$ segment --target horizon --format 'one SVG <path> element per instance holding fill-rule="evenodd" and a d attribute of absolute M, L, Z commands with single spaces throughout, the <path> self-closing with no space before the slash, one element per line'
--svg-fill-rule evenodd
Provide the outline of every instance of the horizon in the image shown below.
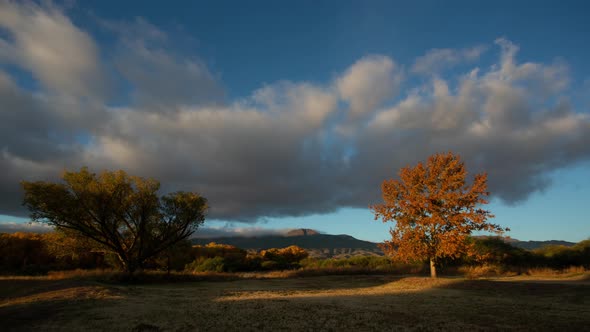
<path fill-rule="evenodd" d="M 590 238 L 585 203 L 590 194 L 590 47 L 585 43 L 590 26 L 584 15 L 590 8 L 584 1 L 561 5 L 556 1 L 480 4 L 465 1 L 400 3 L 310 2 L 279 4 L 269 1 L 247 4 L 177 1 L 165 7 L 156 2 L 0 1 L 0 168 L 0 229 L 39 229 L 28 225 L 27 211 L 23 207 L 19 181 L 56 181 L 63 169 L 74 170 L 86 165 L 93 171 L 122 169 L 131 174 L 160 180 L 163 193 L 177 190 L 196 191 L 209 199 L 211 211 L 199 234 L 273 234 L 289 229 L 310 228 L 326 234 L 344 234 L 375 243 L 389 238 L 389 225 L 374 220 L 368 205 L 381 202 L 380 182 L 396 177 L 400 168 L 425 160 L 432 153 L 454 151 L 465 161 L 470 178 L 479 172 L 487 172 L 491 203 L 484 207 L 497 217 L 489 221 L 511 229 L 503 235 L 523 241 L 559 240 L 577 242 Z"/>
<path fill-rule="evenodd" d="M 274 229 L 255 227 L 229 228 L 229 229 L 209 227 L 201 227 L 187 239 L 211 239 L 236 238 L 258 238 L 279 236 L 280 237 L 290 237 L 296 235 L 287 235 L 291 232 L 306 229 L 304 230 L 315 232 L 314 234 L 308 234 L 304 236 L 320 235 L 343 236 L 350 236 L 358 240 L 379 243 L 383 241 L 373 241 L 356 237 L 352 235 L 344 233 L 329 233 L 315 229 L 301 228 L 290 228 Z M 0 233 L 12 234 L 17 232 L 41 234 L 55 231 L 54 227 L 38 223 L 30 223 L 24 224 L 22 223 L 13 222 L 9 223 L 0 223 Z M 525 240 L 511 237 L 505 234 L 501 235 L 487 235 L 482 233 L 478 235 L 474 234 L 473 237 L 495 237 L 522 242 L 545 242 L 560 241 L 571 242 L 559 239 Z"/>

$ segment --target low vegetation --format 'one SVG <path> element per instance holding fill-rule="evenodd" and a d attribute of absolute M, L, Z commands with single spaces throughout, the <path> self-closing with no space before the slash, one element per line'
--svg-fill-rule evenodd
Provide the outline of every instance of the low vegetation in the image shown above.
<path fill-rule="evenodd" d="M 310 257 L 307 251 L 297 246 L 290 246 L 286 248 L 273 248 L 256 252 L 243 250 L 234 246 L 214 243 L 193 246 L 187 241 L 183 241 L 163 252 L 145 263 L 144 271 L 158 271 L 168 273 L 201 273 L 205 272 L 228 273 L 280 271 L 291 271 L 295 274 L 304 275 L 343 274 L 379 274 L 383 273 L 406 274 L 422 274 L 428 270 L 427 261 L 408 263 L 393 260 L 384 256 L 355 256 L 348 258 L 331 258 L 325 259 Z M 0 234 L 0 274 L 9 275 L 45 275 L 51 271 L 86 270 L 114 270 L 122 269 L 119 260 L 111 252 L 99 250 L 83 237 L 78 237 L 74 234 L 61 232 L 53 232 L 44 234 L 24 233 Z M 487 238 L 470 238 L 474 251 L 474 255 L 465 255 L 456 259 L 444 261 L 441 274 L 479 276 L 526 274 L 530 271 L 539 270 L 565 271 L 575 269 L 590 269 L 590 240 L 583 241 L 571 247 L 561 246 L 549 246 L 531 251 L 515 247 L 496 237 Z"/>
<path fill-rule="evenodd" d="M 242 274 L 240 279 L 203 279 L 199 282 L 125 284 L 98 282 L 95 276 L 73 278 L 23 277 L 0 278 L 0 319 L 4 331 L 21 330 L 54 331 L 177 331 L 212 330 L 216 331 L 339 330 L 371 331 L 380 330 L 444 330 L 463 331 L 486 330 L 534 330 L 583 331 L 590 325 L 590 282 L 586 277 L 537 280 L 510 278 L 475 280 L 460 278 L 399 277 L 391 275 L 322 276 L 299 278 L 270 277 L 268 271 L 266 279 Z"/>
<path fill-rule="evenodd" d="M 584 241 L 572 247 L 552 246 L 533 251 L 516 248 L 497 238 L 471 238 L 478 254 L 444 262 L 441 275 L 450 277 L 428 278 L 428 262 L 403 263 L 384 256 L 360 256 L 336 259 L 311 258 L 306 251 L 298 247 L 276 248 L 256 252 L 218 243 L 196 246 L 182 242 L 148 261 L 145 268 L 131 276 L 122 269 L 117 258 L 107 251 L 97 250 L 82 237 L 56 232 L 44 234 L 0 234 L 0 269 L 6 276 L 0 276 L 0 317 L 4 331 L 36 330 L 43 331 L 178 331 L 211 330 L 267 331 L 282 330 L 388 330 L 392 329 L 469 331 L 478 330 L 585 330 L 590 323 L 590 274 L 588 270 L 590 241 Z"/>

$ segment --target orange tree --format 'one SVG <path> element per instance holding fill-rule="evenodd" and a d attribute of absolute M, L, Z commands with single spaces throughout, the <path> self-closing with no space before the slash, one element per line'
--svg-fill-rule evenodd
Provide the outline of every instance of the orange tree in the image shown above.
<path fill-rule="evenodd" d="M 370 206 L 375 215 L 375 220 L 380 219 L 384 222 L 394 222 L 395 226 L 390 229 L 391 240 L 383 243 L 382 248 L 386 253 L 402 261 L 428 260 L 430 264 L 431 277 L 436 277 L 436 268 L 442 258 L 455 258 L 470 252 L 471 246 L 467 238 L 473 231 L 488 231 L 500 234 L 507 230 L 497 225 L 488 223 L 487 219 L 494 216 L 488 211 L 478 207 L 483 204 L 487 204 L 487 177 L 486 173 L 476 174 L 471 184 L 466 183 L 467 171 L 459 156 L 450 152 L 446 154 L 437 154 L 430 156 L 425 164 L 419 163 L 413 167 L 404 167 L 399 174 L 399 180 L 385 180 L 382 184 L 382 195 L 384 203 Z"/>

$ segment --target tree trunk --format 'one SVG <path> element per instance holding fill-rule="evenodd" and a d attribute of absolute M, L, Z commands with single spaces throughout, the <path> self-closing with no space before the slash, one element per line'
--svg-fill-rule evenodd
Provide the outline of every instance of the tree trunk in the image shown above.
<path fill-rule="evenodd" d="M 132 276 L 136 268 L 135 264 L 131 261 L 127 259 L 124 255 L 120 254 L 117 254 L 117 258 L 118 257 L 124 271 L 130 276 Z"/>
<path fill-rule="evenodd" d="M 431 257 L 430 262 L 430 270 L 431 278 L 437 278 L 436 266 L 434 261 Z"/>
<path fill-rule="evenodd" d="M 171 265 L 170 267 L 171 262 L 170 255 L 167 255 L 167 275 L 169 278 L 171 270 Z"/>

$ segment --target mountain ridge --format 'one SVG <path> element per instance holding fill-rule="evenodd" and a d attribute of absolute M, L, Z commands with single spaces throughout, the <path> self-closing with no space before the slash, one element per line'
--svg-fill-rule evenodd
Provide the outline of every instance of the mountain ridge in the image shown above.
<path fill-rule="evenodd" d="M 281 248 L 296 245 L 309 251 L 312 257 L 332 258 L 347 257 L 358 255 L 371 256 L 380 255 L 384 255 L 383 251 L 379 248 L 378 243 L 357 239 L 352 236 L 345 234 L 324 234 L 312 229 L 302 229 L 291 230 L 282 235 L 265 235 L 246 237 L 238 237 L 234 236 L 226 237 L 204 238 L 194 238 L 190 241 L 195 245 L 204 245 L 213 242 L 231 245 L 247 250 L 257 251 L 272 248 Z M 529 250 L 540 248 L 547 245 L 560 245 L 571 246 L 576 243 L 558 240 L 538 241 L 520 241 L 516 239 L 508 238 L 504 238 L 505 241 L 513 246 Z"/>

